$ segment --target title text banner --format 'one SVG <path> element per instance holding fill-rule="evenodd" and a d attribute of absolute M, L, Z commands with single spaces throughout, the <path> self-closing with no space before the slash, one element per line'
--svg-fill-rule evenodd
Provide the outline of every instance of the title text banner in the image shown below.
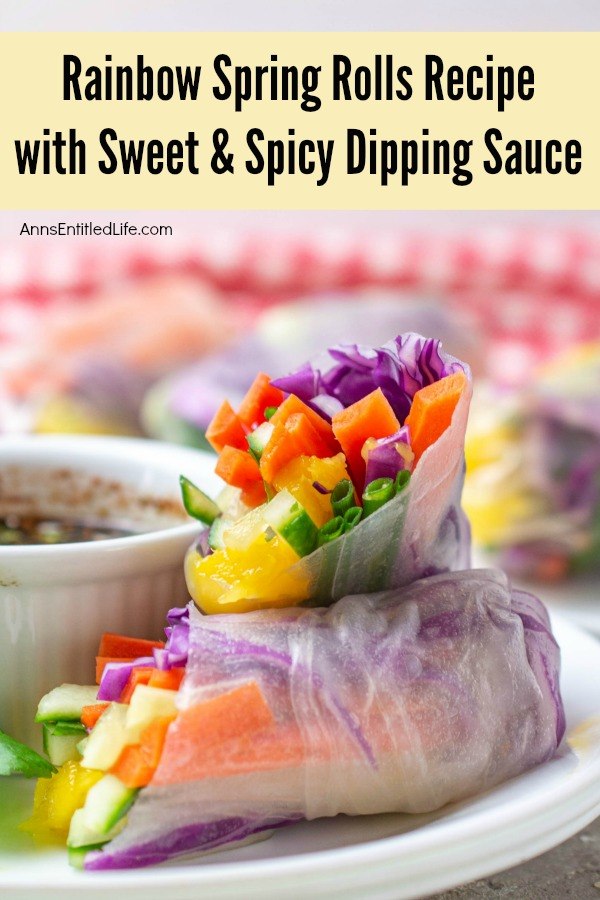
<path fill-rule="evenodd" d="M 168 33 L 45 33 L 0 34 L 0 85 L 3 119 L 0 135 L 0 207 L 7 209 L 115 209 L 600 209 L 600 123 L 596 97 L 600 80 L 600 33 Z"/>

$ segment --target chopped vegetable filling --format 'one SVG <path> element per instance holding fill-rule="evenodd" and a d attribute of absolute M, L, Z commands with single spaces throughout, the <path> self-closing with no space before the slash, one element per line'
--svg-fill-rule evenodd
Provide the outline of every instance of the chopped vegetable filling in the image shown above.
<path fill-rule="evenodd" d="M 302 601 L 306 578 L 295 563 L 326 546 L 343 539 L 409 487 L 410 475 L 427 449 L 438 440 L 451 423 L 454 410 L 469 381 L 461 363 L 441 354 L 439 342 L 406 334 L 376 350 L 340 346 L 328 351 L 335 363 L 328 371 L 314 370 L 309 363 L 294 374 L 274 382 L 264 372 L 258 374 L 236 412 L 225 400 L 207 430 L 207 438 L 219 455 L 215 471 L 233 491 L 226 503 L 214 502 L 182 476 L 182 489 L 186 511 L 211 527 L 206 540 L 188 554 L 186 573 L 189 591 L 202 612 L 241 611 Z M 237 534 L 251 534 L 252 539 L 240 547 Z M 244 529 L 236 526 L 252 513 Z"/>

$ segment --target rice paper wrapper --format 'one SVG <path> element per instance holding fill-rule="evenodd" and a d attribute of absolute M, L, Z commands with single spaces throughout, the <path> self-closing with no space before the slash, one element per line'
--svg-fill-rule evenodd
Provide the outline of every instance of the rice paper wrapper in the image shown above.
<path fill-rule="evenodd" d="M 504 573 L 490 570 L 473 570 L 424 578 L 408 587 L 370 595 L 347 596 L 331 608 L 268 610 L 234 616 L 203 616 L 191 607 L 189 660 L 180 698 L 181 714 L 170 727 L 161 762 L 152 784 L 141 792 L 123 832 L 102 850 L 87 854 L 86 869 L 106 869 L 148 865 L 191 851 L 204 851 L 263 834 L 268 830 L 303 819 L 389 812 L 423 813 L 487 789 L 553 756 L 563 736 L 565 721 L 559 690 L 559 649 L 553 637 L 545 608 L 534 596 L 512 589 Z M 259 687 L 273 720 L 258 730 L 219 742 L 204 753 L 186 735 L 183 720 L 210 699 L 245 685 Z"/>
<path fill-rule="evenodd" d="M 469 522 L 461 506 L 461 497 L 464 479 L 464 440 L 472 391 L 469 368 L 461 363 L 467 375 L 467 383 L 454 412 L 450 426 L 423 454 L 405 490 L 363 521 L 350 532 L 320 548 L 300 561 L 284 574 L 285 584 L 295 584 L 296 591 L 301 590 L 309 604 L 326 605 L 352 593 L 367 593 L 405 586 L 420 578 L 448 571 L 467 569 L 471 561 L 471 539 Z"/>

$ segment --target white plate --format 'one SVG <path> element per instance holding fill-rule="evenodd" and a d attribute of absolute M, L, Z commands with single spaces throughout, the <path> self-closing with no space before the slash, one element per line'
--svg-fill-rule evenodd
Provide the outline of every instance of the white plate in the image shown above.
<path fill-rule="evenodd" d="M 555 617 L 555 632 L 563 651 L 562 689 L 567 712 L 570 749 L 566 746 L 557 758 L 492 791 L 432 815 L 422 816 L 391 815 L 356 818 L 339 818 L 290 826 L 260 844 L 158 868 L 114 873 L 82 873 L 69 870 L 64 852 L 56 849 L 35 850 L 29 837 L 16 831 L 15 825 L 27 815 L 33 786 L 23 781 L 4 779 L 0 787 L 0 894 L 4 900 L 17 897 L 48 900 L 109 894 L 142 900 L 186 900 L 190 898 L 296 898 L 300 897 L 391 898 L 417 898 L 499 871 L 547 850 L 580 830 L 600 814 L 600 643 L 560 617 Z"/>

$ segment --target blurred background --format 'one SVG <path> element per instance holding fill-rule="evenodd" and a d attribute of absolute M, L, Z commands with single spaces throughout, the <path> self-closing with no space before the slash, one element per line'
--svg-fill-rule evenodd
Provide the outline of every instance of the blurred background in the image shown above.
<path fill-rule="evenodd" d="M 465 500 L 480 558 L 497 560 L 524 581 L 579 585 L 582 615 L 588 625 L 599 628 L 600 604 L 584 598 L 595 592 L 600 564 L 600 231 L 594 215 L 411 214 L 217 214 L 71 215 L 69 219 L 173 225 L 173 236 L 153 238 L 16 238 L 24 213 L 4 215 L 0 240 L 0 432 L 133 434 L 206 448 L 203 433 L 223 395 L 235 405 L 260 368 L 275 378 L 326 346 L 339 342 L 379 344 L 408 329 L 443 339 L 446 350 L 470 363 L 477 380 L 468 438 Z M 54 222 L 52 214 L 24 214 L 29 225 Z"/>
<path fill-rule="evenodd" d="M 447 350 L 469 361 L 477 378 L 468 440 L 465 503 L 472 520 L 478 561 L 498 560 L 524 581 L 545 582 L 545 596 L 600 633 L 598 574 L 600 570 L 600 213 L 208 213 L 46 214 L 0 213 L 0 431 L 134 434 L 204 447 L 203 430 L 223 394 L 235 403 L 258 368 L 279 375 L 322 347 L 337 341 L 383 342 L 404 329 L 441 337 Z M 423 0 L 417 5 L 390 0 L 306 0 L 302 4 L 257 0 L 216 5 L 189 0 L 108 0 L 101 4 L 82 4 L 74 0 L 5 0 L 0 6 L 0 26 L 5 30 L 575 30 L 598 29 L 598 0 L 506 0 L 501 5 L 487 0 Z M 29 225 L 84 221 L 171 225 L 173 236 L 141 239 L 40 239 L 18 236 L 25 218 Z"/>

